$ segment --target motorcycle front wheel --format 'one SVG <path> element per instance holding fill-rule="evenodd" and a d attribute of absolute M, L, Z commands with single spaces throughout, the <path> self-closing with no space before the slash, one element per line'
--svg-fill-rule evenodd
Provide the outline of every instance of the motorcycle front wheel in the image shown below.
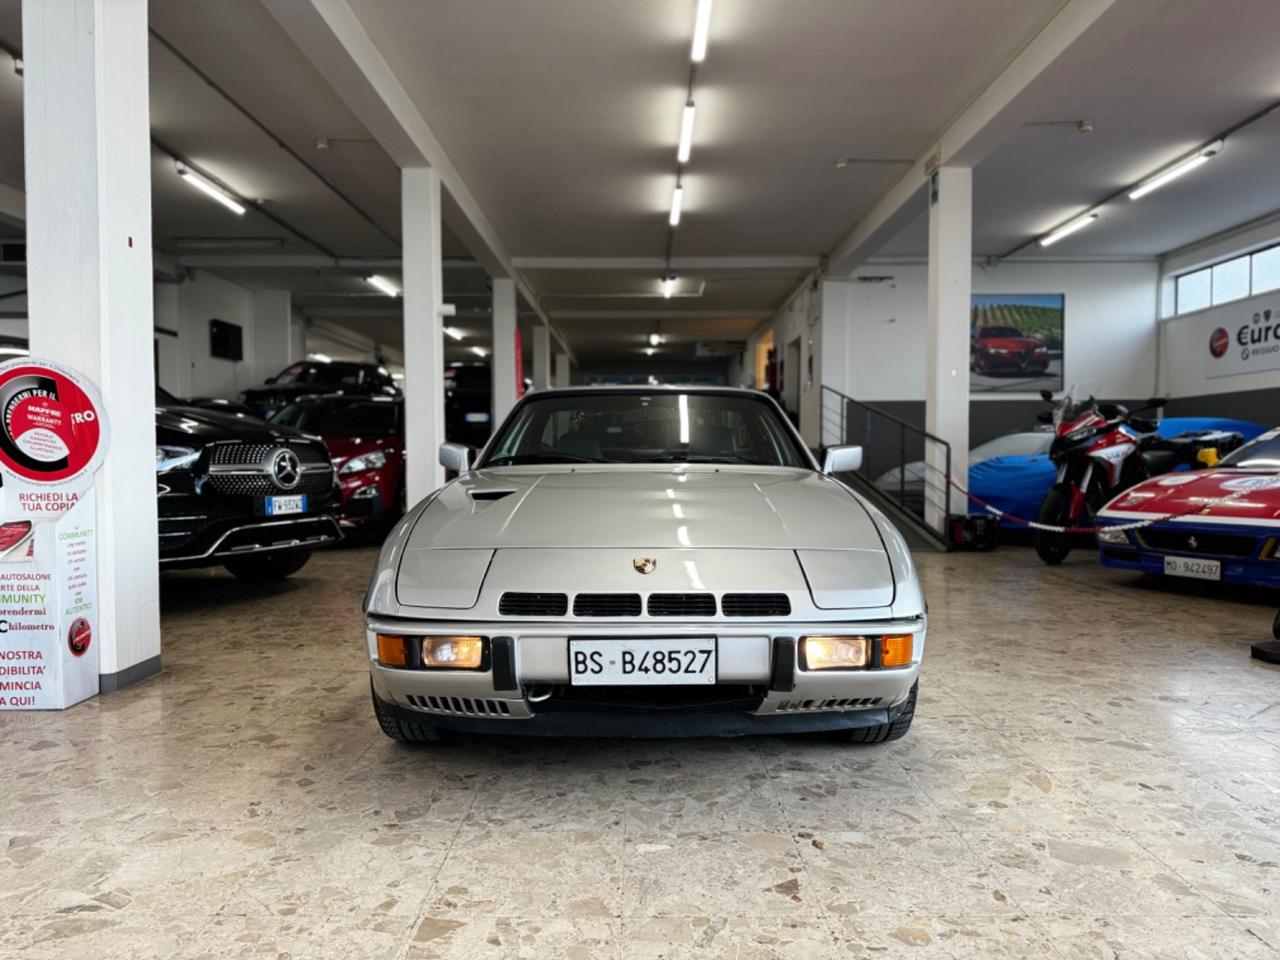
<path fill-rule="evenodd" d="M 1071 492 L 1066 484 L 1056 484 L 1050 488 L 1041 504 L 1037 517 L 1040 523 L 1062 527 L 1068 526 Z M 1037 555 L 1045 564 L 1054 565 L 1062 563 L 1071 551 L 1070 534 L 1041 530 L 1036 530 L 1034 543 Z"/>

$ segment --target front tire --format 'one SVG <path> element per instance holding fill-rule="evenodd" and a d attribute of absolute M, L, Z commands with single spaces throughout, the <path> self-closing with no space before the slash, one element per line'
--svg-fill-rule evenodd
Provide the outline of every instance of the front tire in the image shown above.
<path fill-rule="evenodd" d="M 230 559 L 224 562 L 224 567 L 238 579 L 255 582 L 267 582 L 283 580 L 302 569 L 311 557 L 311 550 L 301 550 L 281 553 L 266 553 Z"/>
<path fill-rule="evenodd" d="M 888 723 L 874 726 L 854 729 L 848 732 L 848 740 L 852 743 L 881 743 L 899 739 L 906 735 L 913 721 L 918 695 L 918 680 L 912 687 L 906 700 L 897 708 L 897 712 Z"/>
<path fill-rule="evenodd" d="M 398 742 L 419 744 L 440 742 L 442 738 L 440 733 L 432 724 L 401 720 L 385 711 L 380 700 L 372 690 L 371 684 L 371 695 L 375 716 L 383 733 L 389 738 Z"/>
<path fill-rule="evenodd" d="M 1046 495 L 1040 507 L 1037 517 L 1039 523 L 1067 527 L 1071 492 L 1065 484 L 1055 484 Z M 1035 530 L 1035 550 L 1040 559 L 1046 564 L 1055 565 L 1062 563 L 1071 551 L 1071 543 L 1069 534 L 1042 530 Z"/>

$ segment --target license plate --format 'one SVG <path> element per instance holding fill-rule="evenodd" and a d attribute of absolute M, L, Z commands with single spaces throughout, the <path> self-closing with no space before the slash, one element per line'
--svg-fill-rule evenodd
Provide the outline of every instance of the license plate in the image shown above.
<path fill-rule="evenodd" d="M 1172 576 L 1217 581 L 1221 579 L 1221 561 L 1185 557 L 1167 556 L 1164 560 L 1164 574 Z"/>
<path fill-rule="evenodd" d="M 574 685 L 713 685 L 716 681 L 716 642 L 714 638 L 665 639 L 569 640 L 570 681 Z"/>
<path fill-rule="evenodd" d="M 277 496 L 265 498 L 265 513 L 270 516 L 287 514 L 304 513 L 307 508 L 307 495 L 292 495 L 288 496 Z"/>

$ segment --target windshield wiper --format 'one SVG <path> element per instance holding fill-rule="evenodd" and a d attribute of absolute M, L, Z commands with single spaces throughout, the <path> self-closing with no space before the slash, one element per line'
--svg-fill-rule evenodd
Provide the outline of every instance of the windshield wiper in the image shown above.
<path fill-rule="evenodd" d="M 681 453 L 652 459 L 643 462 L 672 463 L 717 463 L 740 464 L 754 464 L 754 461 L 731 455 L 720 455 L 716 456 Z"/>
<path fill-rule="evenodd" d="M 482 466 L 486 467 L 540 463 L 609 463 L 609 460 L 570 453 L 552 452 L 545 453 L 528 453 L 507 455 L 491 459 Z"/>

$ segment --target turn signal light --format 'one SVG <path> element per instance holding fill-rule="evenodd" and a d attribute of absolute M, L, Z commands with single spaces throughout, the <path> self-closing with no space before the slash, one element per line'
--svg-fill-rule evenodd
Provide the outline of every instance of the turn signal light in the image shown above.
<path fill-rule="evenodd" d="M 913 634 L 903 635 L 884 635 L 881 640 L 881 666 L 885 668 L 907 666 L 912 662 L 913 652 Z"/>
<path fill-rule="evenodd" d="M 802 638 L 800 647 L 803 665 L 805 670 L 852 669 L 862 668 L 868 665 L 870 644 L 868 638 L 859 636 L 807 636 Z"/>
<path fill-rule="evenodd" d="M 422 638 L 422 664 L 425 669 L 478 669 L 483 665 L 485 646 L 484 638 L 473 636 L 440 636 Z"/>
<path fill-rule="evenodd" d="M 408 659 L 405 638 L 400 636 L 377 634 L 376 638 L 377 646 L 377 659 L 382 665 L 403 668 L 408 666 Z"/>

